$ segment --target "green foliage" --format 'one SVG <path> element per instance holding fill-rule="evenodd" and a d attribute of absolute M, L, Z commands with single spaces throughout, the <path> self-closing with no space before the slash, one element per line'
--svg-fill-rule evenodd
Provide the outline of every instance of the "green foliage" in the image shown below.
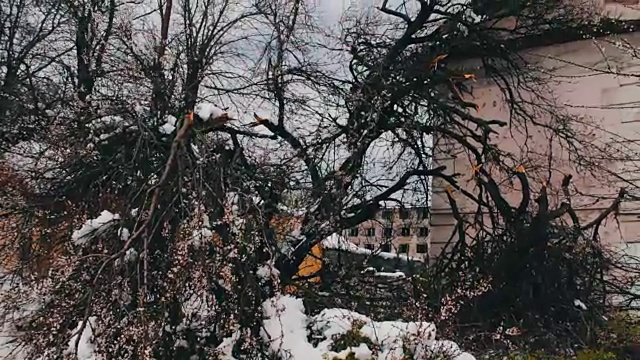
<path fill-rule="evenodd" d="M 576 357 L 577 360 L 615 360 L 619 358 L 613 353 L 608 351 L 602 350 L 593 350 L 590 349 L 579 352 Z"/>
<path fill-rule="evenodd" d="M 355 353 L 351 352 L 343 359 L 341 358 L 335 357 L 331 360 L 360 360 L 356 357 Z"/>
<path fill-rule="evenodd" d="M 337 352 L 344 350 L 350 347 L 356 347 L 361 344 L 365 344 L 370 348 L 374 348 L 374 342 L 360 332 L 365 323 L 357 320 L 352 323 L 352 327 L 348 331 L 343 334 L 337 335 L 333 337 L 333 341 L 330 350 Z"/>
<path fill-rule="evenodd" d="M 555 356 L 546 354 L 542 351 L 538 351 L 530 354 L 524 354 L 512 355 L 507 359 L 512 360 L 617 360 L 622 358 L 617 357 L 615 353 L 604 350 L 586 349 L 578 352 L 574 357 L 564 356 Z"/>
<path fill-rule="evenodd" d="M 599 341 L 602 347 L 617 355 L 618 359 L 636 359 L 640 354 L 640 320 L 637 315 L 626 312 L 621 312 L 609 316 L 606 328 L 599 335 Z"/>

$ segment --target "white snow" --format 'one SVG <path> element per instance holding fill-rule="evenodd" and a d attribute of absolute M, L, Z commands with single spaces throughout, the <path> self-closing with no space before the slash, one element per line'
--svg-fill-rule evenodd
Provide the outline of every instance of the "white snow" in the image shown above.
<path fill-rule="evenodd" d="M 47 300 L 47 296 L 43 296 L 37 290 L 30 288 L 17 276 L 4 273 L 0 270 L 0 299 L 2 303 L 10 303 L 18 305 L 16 309 L 9 310 L 5 309 L 0 309 L 0 359 L 7 360 L 23 360 L 27 359 L 27 350 L 24 345 L 14 342 L 20 335 L 15 326 L 21 319 L 42 307 Z M 28 298 L 22 298 L 25 294 Z M 16 302 L 17 297 L 21 300 Z M 45 360 L 41 358 L 39 360 Z"/>
<path fill-rule="evenodd" d="M 261 279 L 266 280 L 264 281 L 271 279 L 278 279 L 279 277 L 279 272 L 272 263 L 268 263 L 258 267 L 256 275 Z"/>
<path fill-rule="evenodd" d="M 94 352 L 96 347 L 92 344 L 93 336 L 93 332 L 92 330 L 95 326 L 96 317 L 90 317 L 83 330 L 80 336 L 80 340 L 77 346 L 77 360 L 99 360 L 100 358 Z M 74 330 L 74 336 L 69 340 L 68 347 L 66 354 L 75 354 L 76 350 L 75 346 L 78 338 L 78 333 L 82 325 L 81 321 Z"/>
<path fill-rule="evenodd" d="M 582 310 L 587 310 L 587 306 L 580 300 L 578 299 L 574 299 L 574 306 Z"/>
<path fill-rule="evenodd" d="M 84 225 L 80 229 L 73 232 L 72 237 L 73 242 L 78 245 L 82 245 L 86 243 L 88 239 L 95 235 L 99 232 L 104 229 L 105 226 L 116 220 L 120 220 L 120 216 L 118 214 L 114 214 L 106 210 L 105 210 L 95 219 L 86 221 Z"/>
<path fill-rule="evenodd" d="M 403 278 L 407 276 L 402 272 L 400 271 L 390 272 L 380 272 L 375 269 L 376 268 L 370 267 L 366 267 L 361 273 L 361 274 L 373 276 L 383 277 L 398 278 Z"/>
<path fill-rule="evenodd" d="M 127 250 L 124 257 L 125 262 L 130 262 L 134 261 L 137 257 L 138 255 L 137 251 L 133 248 L 131 248 Z"/>
<path fill-rule="evenodd" d="M 387 259 L 394 259 L 398 258 L 407 261 L 423 262 L 423 258 L 410 257 L 403 254 L 396 254 L 388 252 L 375 251 L 362 248 L 347 240 L 342 236 L 336 233 L 323 240 L 322 244 L 325 248 L 345 251 L 358 254 L 378 256 Z"/>
<path fill-rule="evenodd" d="M 373 351 L 368 348 L 366 344 L 361 344 L 356 347 L 348 347 L 341 351 L 336 353 L 332 351 L 332 359 L 346 359 L 352 352 L 356 359 L 373 359 Z"/>
<path fill-rule="evenodd" d="M 177 120 L 174 116 L 168 115 L 165 118 L 165 123 L 159 127 L 159 131 L 164 134 L 169 134 L 176 130 L 176 126 Z"/>
<path fill-rule="evenodd" d="M 395 272 L 377 272 L 373 275 L 376 276 L 382 277 L 399 278 L 405 278 L 406 276 L 403 272 L 397 271 Z"/>
<path fill-rule="evenodd" d="M 231 354 L 233 349 L 233 345 L 239 340 L 240 336 L 240 332 L 236 331 L 231 335 L 233 336 L 223 339 L 222 343 L 216 348 L 216 354 L 220 360 L 234 360 Z"/>
<path fill-rule="evenodd" d="M 130 232 L 128 228 L 124 228 L 124 227 L 119 230 L 119 235 L 123 241 L 127 241 L 130 236 Z"/>
<path fill-rule="evenodd" d="M 275 354 L 279 355 L 282 360 L 298 360 L 307 359 L 309 360 L 322 359 L 322 353 L 308 342 L 306 329 L 307 321 L 307 317 L 304 313 L 304 308 L 302 300 L 289 296 L 281 296 L 266 301 L 263 305 L 263 309 L 265 317 L 263 335 L 264 340 L 269 342 L 271 351 Z"/>
<path fill-rule="evenodd" d="M 275 297 L 264 302 L 263 307 L 265 318 L 262 335 L 264 340 L 268 342 L 271 352 L 284 360 L 303 360 L 344 359 L 351 353 L 359 360 L 373 360 L 399 359 L 403 358 L 405 349 L 412 352 L 415 360 L 424 360 L 432 358 L 436 355 L 449 355 L 454 360 L 476 360 L 473 356 L 462 351 L 454 342 L 435 339 L 436 333 L 435 325 L 427 322 L 375 321 L 364 315 L 344 309 L 326 309 L 313 317 L 306 317 L 302 300 L 288 295 Z M 370 349 L 366 344 L 362 343 L 338 352 L 329 350 L 335 338 L 353 329 L 356 321 L 361 327 L 358 331 L 373 342 L 374 349 Z M 218 350 L 223 359 L 231 359 L 231 348 L 240 335 L 236 331 L 231 338 L 224 339 Z M 308 340 L 308 328 L 322 340 L 314 347 Z"/>
<path fill-rule="evenodd" d="M 138 256 L 138 252 L 133 248 L 129 248 L 125 253 L 124 258 L 124 263 L 128 263 L 132 262 L 136 260 Z M 114 267 L 118 267 L 122 264 L 120 259 L 116 259 L 114 263 Z"/>
<path fill-rule="evenodd" d="M 199 117 L 206 121 L 217 118 L 226 113 L 223 110 L 216 106 L 207 102 L 203 102 L 196 105 L 194 111 Z"/>
<path fill-rule="evenodd" d="M 168 123 L 166 123 L 159 127 L 159 131 L 164 134 L 171 134 L 177 128 L 173 125 Z"/>
<path fill-rule="evenodd" d="M 196 247 L 201 247 L 212 240 L 213 234 L 212 230 L 211 230 L 207 227 L 202 227 L 202 228 L 195 230 L 192 232 L 191 243 L 192 244 Z"/>
<path fill-rule="evenodd" d="M 118 128 L 126 124 L 125 120 L 119 116 L 103 116 L 92 121 L 88 126 L 89 128 L 94 130 L 98 130 L 102 129 L 106 127 L 114 128 Z"/>

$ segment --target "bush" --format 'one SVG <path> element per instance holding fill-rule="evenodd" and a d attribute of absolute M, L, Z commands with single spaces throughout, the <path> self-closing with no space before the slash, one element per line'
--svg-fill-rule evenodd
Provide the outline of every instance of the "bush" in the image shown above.
<path fill-rule="evenodd" d="M 363 343 L 373 350 L 374 346 L 374 342 L 371 339 L 364 335 L 360 331 L 365 324 L 363 321 L 356 320 L 352 323 L 352 327 L 348 331 L 343 334 L 335 335 L 333 338 L 333 342 L 330 350 L 337 352 L 344 350 L 350 347 L 356 347 Z"/>

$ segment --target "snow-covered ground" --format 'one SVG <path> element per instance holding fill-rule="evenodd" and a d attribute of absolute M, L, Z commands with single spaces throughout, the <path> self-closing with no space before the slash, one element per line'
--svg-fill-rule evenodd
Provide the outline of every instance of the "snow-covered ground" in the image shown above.
<path fill-rule="evenodd" d="M 284 360 L 307 360 L 346 359 L 350 354 L 359 360 L 381 360 L 402 359 L 411 354 L 414 360 L 441 358 L 456 360 L 476 360 L 472 355 L 463 351 L 454 342 L 435 339 L 436 327 L 430 322 L 375 321 L 364 315 L 349 310 L 332 308 L 324 310 L 316 316 L 306 317 L 302 300 L 291 296 L 278 296 L 263 303 L 264 321 L 263 339 L 269 344 L 270 350 Z M 349 331 L 357 331 L 361 337 L 369 340 L 335 351 L 331 350 L 335 341 Z M 237 338 L 237 334 L 225 340 L 218 349 L 223 359 L 232 360 L 231 351 L 234 342 Z M 308 341 L 309 335 L 319 341 L 316 346 Z"/>

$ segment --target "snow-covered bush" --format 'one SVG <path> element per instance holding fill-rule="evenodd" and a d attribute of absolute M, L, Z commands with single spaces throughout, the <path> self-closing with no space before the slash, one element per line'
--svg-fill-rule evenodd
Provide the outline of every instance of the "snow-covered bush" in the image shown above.
<path fill-rule="evenodd" d="M 392 321 L 377 322 L 364 315 L 343 309 L 325 309 L 317 315 L 310 317 L 305 314 L 302 300 L 289 296 L 279 296 L 267 300 L 262 304 L 265 317 L 262 338 L 268 345 L 270 352 L 282 360 L 294 360 L 298 359 L 319 360 L 331 359 L 368 360 L 408 359 L 417 360 L 445 359 L 460 360 L 475 360 L 473 356 L 463 351 L 453 342 L 435 339 L 437 331 L 432 323 Z M 231 358 L 230 350 L 234 337 L 225 340 L 219 350 L 222 358 Z"/>

